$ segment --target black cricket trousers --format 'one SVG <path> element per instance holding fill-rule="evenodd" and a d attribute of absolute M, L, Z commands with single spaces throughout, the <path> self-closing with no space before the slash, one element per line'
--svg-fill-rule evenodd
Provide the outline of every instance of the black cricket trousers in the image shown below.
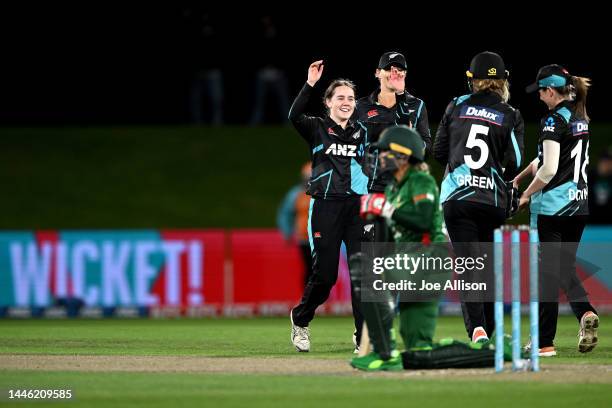
<path fill-rule="evenodd" d="M 494 279 L 491 263 L 493 258 L 491 252 L 495 229 L 500 227 L 506 219 L 505 209 L 480 203 L 452 200 L 443 204 L 445 222 L 455 254 L 460 257 L 480 257 L 489 252 L 485 262 L 485 268 L 480 272 L 473 271 L 470 279 L 474 282 L 486 282 L 488 287 L 493 287 Z M 482 298 L 466 299 L 469 294 L 462 293 L 462 309 L 467 335 L 471 338 L 474 329 L 479 326 L 484 328 L 488 336 L 491 336 L 495 327 L 494 316 L 494 302 L 483 302 Z"/>
<path fill-rule="evenodd" d="M 360 201 L 360 196 L 351 196 L 344 200 L 328 200 L 311 198 L 309 217 L 308 231 L 312 254 L 313 268 L 312 273 L 304 291 L 301 301 L 292 311 L 293 323 L 299 326 L 307 327 L 314 317 L 315 309 L 326 301 L 332 288 L 337 281 L 341 242 L 345 242 L 347 253 L 347 259 L 360 250 L 362 236 L 364 232 L 364 221 L 359 217 Z M 359 302 L 351 284 L 352 305 L 355 327 L 360 329 L 363 319 Z"/>
<path fill-rule="evenodd" d="M 588 216 L 557 216 L 537 215 L 537 222 L 538 233 L 540 244 L 540 289 L 539 318 L 540 326 L 539 335 L 539 347 L 547 347 L 552 346 L 556 334 L 558 314 L 558 297 L 559 289 L 563 290 L 567 296 L 572 310 L 578 320 L 588 311 L 597 312 L 590 303 L 586 292 L 576 273 L 576 254 Z"/>

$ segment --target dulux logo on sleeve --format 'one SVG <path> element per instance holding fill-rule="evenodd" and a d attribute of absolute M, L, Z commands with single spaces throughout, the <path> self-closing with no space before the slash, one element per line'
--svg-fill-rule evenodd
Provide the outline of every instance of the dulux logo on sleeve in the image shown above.
<path fill-rule="evenodd" d="M 577 136 L 581 135 L 588 134 L 589 130 L 588 123 L 585 121 L 581 120 L 581 121 L 572 122 L 571 124 L 572 134 L 573 136 Z"/>
<path fill-rule="evenodd" d="M 494 124 L 500 126 L 503 124 L 504 114 L 498 111 L 488 108 L 473 106 L 465 105 L 462 109 L 460 113 L 460 118 L 469 119 L 474 119 L 483 121 Z"/>

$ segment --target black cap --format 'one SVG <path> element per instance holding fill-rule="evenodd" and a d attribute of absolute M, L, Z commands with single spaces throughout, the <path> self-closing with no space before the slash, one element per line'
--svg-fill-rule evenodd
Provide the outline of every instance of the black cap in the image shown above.
<path fill-rule="evenodd" d="M 488 51 L 477 54 L 471 61 L 469 70 L 465 72 L 467 76 L 472 79 L 505 79 L 509 76 L 506 70 L 504 62 L 500 55 Z"/>
<path fill-rule="evenodd" d="M 565 86 L 571 83 L 571 76 L 567 70 L 561 66 L 556 64 L 552 64 L 540 68 L 536 77 L 536 81 L 532 84 L 526 87 L 526 92 L 531 93 L 537 91 L 538 89 L 551 87 L 556 88 Z"/>
<path fill-rule="evenodd" d="M 392 66 L 395 66 L 404 70 L 407 70 L 407 66 L 405 56 L 399 52 L 395 52 L 387 52 L 382 55 L 379 61 L 378 68 L 381 69 L 387 69 Z"/>
<path fill-rule="evenodd" d="M 404 125 L 395 125 L 385 129 L 381 134 L 379 140 L 371 145 L 374 148 L 382 150 L 388 150 L 407 155 L 419 161 L 423 161 L 425 154 L 425 145 L 420 135 L 415 130 Z"/>

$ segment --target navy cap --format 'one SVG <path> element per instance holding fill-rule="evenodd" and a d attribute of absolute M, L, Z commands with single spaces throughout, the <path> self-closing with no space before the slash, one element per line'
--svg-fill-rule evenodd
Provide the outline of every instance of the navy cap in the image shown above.
<path fill-rule="evenodd" d="M 571 76 L 567 70 L 561 66 L 556 64 L 552 64 L 540 68 L 536 77 L 536 82 L 526 87 L 526 92 L 531 93 L 537 91 L 538 89 L 551 87 L 552 88 L 556 88 L 563 87 L 571 83 Z"/>
<path fill-rule="evenodd" d="M 389 67 L 394 66 L 398 67 L 404 70 L 407 70 L 407 66 L 406 61 L 404 55 L 398 52 L 385 52 L 381 57 L 379 61 L 378 68 L 387 70 Z"/>

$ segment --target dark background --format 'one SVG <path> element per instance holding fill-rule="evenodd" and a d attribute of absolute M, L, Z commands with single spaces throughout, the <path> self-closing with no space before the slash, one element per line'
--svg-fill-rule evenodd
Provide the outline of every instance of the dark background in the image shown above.
<path fill-rule="evenodd" d="M 139 124 L 181 124 L 189 122 L 189 88 L 196 71 L 212 64 L 223 68 L 225 90 L 225 123 L 247 123 L 252 108 L 255 71 L 269 62 L 283 69 L 288 76 L 291 99 L 305 80 L 307 66 L 313 60 L 323 58 L 326 62 L 323 84 L 337 77 L 348 77 L 357 83 L 360 96 L 369 93 L 377 85 L 373 76 L 380 53 L 391 50 L 403 51 L 408 61 L 407 88 L 415 95 L 426 100 L 433 128 L 451 97 L 466 93 L 465 72 L 473 55 L 484 50 L 496 51 L 503 56 L 511 73 L 511 103 L 520 108 L 527 121 L 535 121 L 544 113 L 544 105 L 537 101 L 537 96 L 524 94 L 524 86 L 533 81 L 539 66 L 550 63 L 563 64 L 572 74 L 594 78 L 588 106 L 593 121 L 611 121 L 607 106 L 609 65 L 606 61 L 607 37 L 600 34 L 595 11 L 562 10 L 563 17 L 540 11 L 523 11 L 516 17 L 499 13 L 456 15 L 447 9 L 446 16 L 456 20 L 442 21 L 438 12 L 397 13 L 381 5 L 364 5 L 362 12 L 352 15 L 301 9 L 271 13 L 249 10 L 237 4 L 231 13 L 189 6 L 160 7 L 128 6 L 103 7 L 77 6 L 66 7 L 33 5 L 19 10 L 3 10 L 2 21 L 3 53 L 0 82 L 0 123 L 12 126 Z M 263 40 L 261 17 L 270 15 L 277 29 L 276 41 Z"/>

